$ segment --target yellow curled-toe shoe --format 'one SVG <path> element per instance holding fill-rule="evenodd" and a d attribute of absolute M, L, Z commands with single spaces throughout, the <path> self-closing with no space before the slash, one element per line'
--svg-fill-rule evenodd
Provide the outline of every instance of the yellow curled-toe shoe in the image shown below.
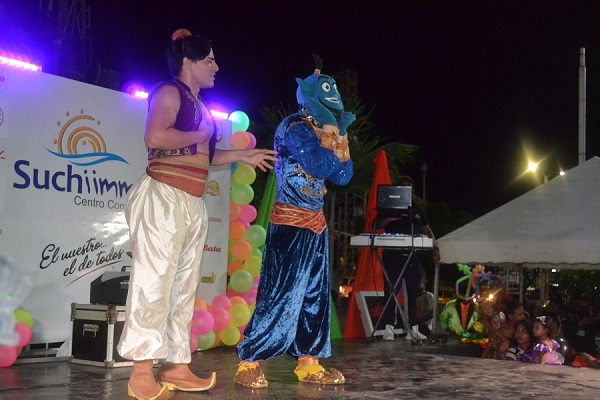
<path fill-rule="evenodd" d="M 167 363 L 160 367 L 158 379 L 161 385 L 172 391 L 178 391 L 197 392 L 211 390 L 216 384 L 216 373 L 212 372 L 211 376 L 206 379 L 196 376 L 189 368 L 188 364 L 179 364 Z"/>
<path fill-rule="evenodd" d="M 322 366 L 319 364 L 314 365 L 308 365 L 295 368 L 294 372 L 298 376 L 299 381 L 308 383 L 321 384 L 337 385 L 345 383 L 345 377 L 341 372 L 333 368 L 328 371 Z"/>
<path fill-rule="evenodd" d="M 143 361 L 134 361 L 133 371 L 128 382 L 128 396 L 141 400 L 166 400 L 170 397 L 168 389 L 156 382 L 153 370 L 153 360 L 145 360 Z"/>
<path fill-rule="evenodd" d="M 266 388 L 269 383 L 266 379 L 263 373 L 260 371 L 258 362 L 245 362 L 241 361 L 239 365 L 238 369 L 233 379 L 234 382 L 243 386 L 254 389 L 262 388 Z"/>

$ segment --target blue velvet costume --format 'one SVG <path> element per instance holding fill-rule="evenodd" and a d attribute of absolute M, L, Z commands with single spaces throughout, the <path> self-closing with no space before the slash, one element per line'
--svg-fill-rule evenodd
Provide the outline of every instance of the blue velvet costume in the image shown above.
<path fill-rule="evenodd" d="M 328 231 L 326 227 L 319 233 L 312 229 L 274 222 L 272 211 L 266 239 L 255 310 L 244 332 L 245 339 L 237 348 L 239 358 L 244 361 L 261 361 L 287 354 L 294 357 L 307 356 L 322 358 L 331 356 L 330 333 L 330 299 Z M 291 206 L 322 214 L 325 192 L 325 179 L 336 185 L 346 185 L 353 176 L 353 165 L 350 159 L 342 161 L 331 148 L 324 147 L 321 139 L 318 135 L 320 124 L 311 122 L 327 119 L 310 107 L 306 107 L 306 114 L 299 113 L 288 116 L 280 124 L 275 132 L 274 146 L 280 160 L 275 166 L 278 185 L 276 201 L 284 207 Z M 341 109 L 338 120 L 332 119 L 325 122 L 345 130 L 354 119 L 354 115 Z M 315 74 L 319 78 L 328 76 Z"/>

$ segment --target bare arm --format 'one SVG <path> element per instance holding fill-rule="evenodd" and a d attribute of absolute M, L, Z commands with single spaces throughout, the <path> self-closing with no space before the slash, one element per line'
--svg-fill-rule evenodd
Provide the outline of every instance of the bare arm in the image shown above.
<path fill-rule="evenodd" d="M 433 249 L 434 247 L 433 254 L 433 259 L 436 264 L 440 261 L 440 256 L 439 249 L 436 243 L 435 242 L 435 237 L 432 231 L 428 225 L 426 225 L 422 227 L 422 233 L 427 236 L 433 240 Z"/>
<path fill-rule="evenodd" d="M 198 131 L 185 132 L 178 130 L 173 127 L 175 123 L 180 106 L 180 97 L 178 89 L 170 85 L 163 85 L 154 95 L 151 101 L 147 118 L 146 123 L 144 139 L 147 147 L 152 149 L 167 150 L 174 150 L 194 144 L 207 142 L 211 137 L 213 130 L 211 118 L 203 118 Z"/>
<path fill-rule="evenodd" d="M 223 165 L 232 163 L 242 161 L 254 167 L 257 167 L 263 171 L 274 168 L 268 161 L 276 162 L 280 160 L 275 157 L 276 151 L 272 150 L 264 149 L 234 150 L 220 150 L 216 149 L 211 165 Z"/>

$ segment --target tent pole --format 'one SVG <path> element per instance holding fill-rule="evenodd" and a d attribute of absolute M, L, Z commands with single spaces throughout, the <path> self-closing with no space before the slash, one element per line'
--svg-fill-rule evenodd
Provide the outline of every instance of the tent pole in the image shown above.
<path fill-rule="evenodd" d="M 523 277 L 524 272 L 522 263 L 518 265 L 519 279 L 519 301 L 522 305 L 523 304 L 524 298 L 524 275 Z"/>
<path fill-rule="evenodd" d="M 439 274 L 440 264 L 436 262 L 435 264 L 434 277 L 434 301 L 433 308 L 432 331 L 433 333 L 437 333 L 438 316 L 437 309 L 438 311 L 439 287 Z"/>

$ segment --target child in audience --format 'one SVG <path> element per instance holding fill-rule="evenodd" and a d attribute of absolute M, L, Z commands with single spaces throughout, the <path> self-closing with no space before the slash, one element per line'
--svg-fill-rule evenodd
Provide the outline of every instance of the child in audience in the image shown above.
<path fill-rule="evenodd" d="M 537 316 L 533 323 L 533 334 L 538 340 L 534 346 L 532 353 L 531 363 L 562 365 L 559 354 L 557 351 L 560 346 L 556 339 L 558 332 L 558 325 L 549 315 Z"/>
<path fill-rule="evenodd" d="M 485 348 L 481 358 L 499 359 L 503 359 L 504 354 L 507 350 L 509 346 L 508 340 L 503 336 L 501 332 L 502 326 L 502 321 L 501 314 L 494 312 L 490 320 L 490 324 L 491 328 L 488 333 L 488 337 L 490 346 L 491 347 Z"/>
<path fill-rule="evenodd" d="M 527 319 L 520 321 L 515 325 L 515 332 L 513 341 L 515 346 L 512 346 L 505 352 L 504 357 L 505 360 L 516 360 L 526 362 L 530 362 L 531 360 L 532 349 L 534 344 L 533 328 L 532 323 L 529 319 Z"/>

